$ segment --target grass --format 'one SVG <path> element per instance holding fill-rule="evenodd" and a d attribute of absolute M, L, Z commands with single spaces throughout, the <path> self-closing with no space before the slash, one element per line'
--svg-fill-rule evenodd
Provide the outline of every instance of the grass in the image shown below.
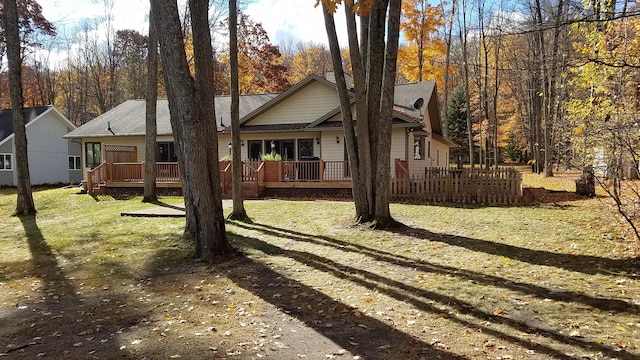
<path fill-rule="evenodd" d="M 244 255 L 212 267 L 190 260 L 191 245 L 180 238 L 184 219 L 120 217 L 119 213 L 151 206 L 136 199 L 118 200 L 77 195 L 77 189 L 39 190 L 34 195 L 39 214 L 34 218 L 12 218 L 15 192 L 0 189 L 0 320 L 9 326 L 0 327 L 0 354 L 15 358 L 65 358 L 299 359 L 353 358 L 368 359 L 637 359 L 640 355 L 640 269 L 635 246 L 607 210 L 604 198 L 580 199 L 570 195 L 572 181 L 562 177 L 547 179 L 529 173 L 524 180 L 529 187 L 548 189 L 535 193 L 536 205 L 517 207 L 462 207 L 392 204 L 391 213 L 407 227 L 393 231 L 375 231 L 351 224 L 353 205 L 349 202 L 264 200 L 245 203 L 252 223 L 227 221 L 227 232 L 234 247 L 241 249 Z M 163 198 L 164 203 L 179 203 L 181 198 Z"/>

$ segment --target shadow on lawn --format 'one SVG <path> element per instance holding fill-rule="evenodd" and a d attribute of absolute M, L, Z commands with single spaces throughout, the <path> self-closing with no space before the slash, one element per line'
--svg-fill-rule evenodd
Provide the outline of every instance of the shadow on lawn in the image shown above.
<path fill-rule="evenodd" d="M 356 315 L 353 308 L 332 298 L 321 292 L 297 281 L 285 277 L 261 262 L 245 257 L 242 263 L 235 262 L 234 266 L 253 269 L 254 276 L 248 276 L 244 273 L 229 272 L 227 276 L 239 286 L 277 307 L 283 312 L 301 321 L 307 326 L 345 349 L 366 359 L 404 359 L 409 358 L 444 359 L 462 360 L 466 358 L 436 348 L 394 328 L 394 327 L 361 313 Z M 328 271 L 327 266 L 307 259 L 307 253 L 302 260 L 302 255 L 272 245 L 254 238 L 235 235 L 236 240 L 271 255 L 283 254 L 294 258 L 324 271 Z M 295 292 L 290 294 L 286 291 Z"/>
<path fill-rule="evenodd" d="M 19 217 L 23 225 L 32 259 L 31 274 L 25 275 L 41 281 L 43 287 L 37 293 L 34 287 L 32 291 L 39 296 L 25 296 L 19 305 L 24 306 L 23 311 L 19 307 L 11 309 L 8 316 L 0 319 L 2 324 L 11 324 L 0 329 L 0 350 L 5 351 L 4 355 L 10 355 L 19 358 L 31 359 L 43 356 L 56 359 L 71 358 L 92 358 L 91 351 L 81 344 L 91 335 L 86 332 L 91 323 L 82 317 L 90 317 L 90 312 L 97 310 L 93 306 L 101 304 L 102 299 L 86 299 L 82 298 L 60 265 L 37 224 L 35 216 Z M 95 357 L 128 359 L 128 355 L 120 352 L 114 340 L 99 344 L 99 352 L 94 351 Z M 98 345 L 98 339 L 106 337 L 112 329 L 106 325 L 102 335 L 95 334 L 95 345 Z"/>
<path fill-rule="evenodd" d="M 603 311 L 610 311 L 636 313 L 640 312 L 639 307 L 632 303 L 616 299 L 593 297 L 582 293 L 557 291 L 533 284 L 513 281 L 496 276 L 458 268 L 416 260 L 408 257 L 379 250 L 323 236 L 314 236 L 307 234 L 263 224 L 258 224 L 254 227 L 235 222 L 236 226 L 243 227 L 250 230 L 258 230 L 266 234 L 277 236 L 285 236 L 293 240 L 309 242 L 325 246 L 330 246 L 340 251 L 361 253 L 371 257 L 378 261 L 382 261 L 412 269 L 416 269 L 426 273 L 439 273 L 467 280 L 471 280 L 476 283 L 500 287 L 514 291 L 520 292 L 524 295 L 534 295 L 540 298 L 546 298 L 558 301 L 578 302 Z"/>
<path fill-rule="evenodd" d="M 439 314 L 442 310 L 434 302 L 457 309 L 461 313 L 479 320 L 483 325 L 468 321 L 460 317 L 451 317 L 447 319 L 469 328 L 481 328 L 483 332 L 535 351 L 559 358 L 571 358 L 564 353 L 545 345 L 511 335 L 496 329 L 485 326 L 486 322 L 503 325 L 514 329 L 519 333 L 538 334 L 561 343 L 567 344 L 591 351 L 599 351 L 608 356 L 626 359 L 625 354 L 604 345 L 565 335 L 561 333 L 521 321 L 485 312 L 466 302 L 453 297 L 413 287 L 404 283 L 363 270 L 351 267 L 311 253 L 284 249 L 254 238 L 240 237 L 245 244 L 271 255 L 280 255 L 287 256 L 307 265 L 350 281 L 366 288 L 383 293 L 400 301 L 407 302 L 424 311 Z M 507 288 L 528 294 L 560 300 L 581 302 L 599 309 L 633 312 L 637 312 L 633 305 L 619 300 L 594 298 L 583 294 L 570 292 L 559 294 L 538 286 L 521 283 L 513 283 L 497 277 L 454 268 L 415 261 L 404 257 L 325 237 L 317 237 L 302 233 L 260 224 L 252 226 L 234 222 L 234 225 L 248 229 L 260 231 L 266 234 L 333 247 L 336 257 L 340 257 L 335 250 L 362 253 L 372 257 L 377 260 L 428 272 L 438 272 L 472 279 L 479 282 Z M 273 302 L 267 296 L 263 299 Z M 387 285 L 380 288 L 380 284 Z"/>
<path fill-rule="evenodd" d="M 577 255 L 539 250 L 534 250 L 496 242 L 454 235 L 436 233 L 420 228 L 406 227 L 390 231 L 399 234 L 429 241 L 435 241 L 483 253 L 501 256 L 535 265 L 549 266 L 591 275 L 599 274 L 621 276 L 636 280 L 640 278 L 640 258 L 615 259 L 585 255 Z"/>

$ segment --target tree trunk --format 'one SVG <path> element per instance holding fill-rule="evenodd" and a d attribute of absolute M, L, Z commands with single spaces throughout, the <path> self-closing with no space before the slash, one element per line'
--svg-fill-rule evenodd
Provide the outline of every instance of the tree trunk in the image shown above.
<path fill-rule="evenodd" d="M 394 98 L 397 56 L 400 31 L 401 0 L 390 0 L 388 8 L 387 23 L 387 43 L 384 64 L 384 69 L 382 85 L 380 116 L 381 121 L 379 125 L 379 129 L 380 133 L 377 151 L 379 155 L 378 159 L 376 179 L 376 193 L 375 214 L 376 226 L 383 228 L 387 228 L 396 224 L 390 213 L 389 205 L 390 173 L 391 166 L 390 162 Z"/>
<path fill-rule="evenodd" d="M 470 104 L 469 73 L 467 38 L 468 34 L 466 19 L 466 4 L 463 0 L 462 12 L 463 18 L 463 24 L 460 30 L 461 33 L 463 57 L 464 69 L 464 76 L 466 103 L 466 114 L 468 137 L 469 158 L 470 164 L 470 168 L 474 170 L 474 153 L 473 134 L 471 114 Z"/>
<path fill-rule="evenodd" d="M 230 48 L 230 80 L 231 110 L 232 158 L 232 188 L 233 210 L 229 217 L 231 219 L 244 220 L 248 219 L 243 201 L 242 186 L 242 180 L 243 174 L 241 160 L 241 142 L 239 116 L 239 98 L 238 59 L 237 12 L 237 0 L 229 0 L 229 26 Z"/>
<path fill-rule="evenodd" d="M 349 4 L 345 4 L 346 17 L 355 88 L 355 105 L 358 116 L 358 125 L 356 130 L 351 109 L 351 104 L 344 76 L 333 16 L 323 4 L 323 10 L 342 113 L 345 138 L 352 174 L 352 185 L 357 220 L 361 222 L 375 221 L 377 227 L 384 228 L 396 223 L 392 218 L 389 211 L 390 151 L 393 99 L 395 84 L 395 64 L 397 55 L 401 1 L 397 0 L 388 1 L 378 0 L 373 3 L 370 13 L 360 16 L 362 43 L 358 41 L 355 16 Z M 385 37 L 387 27 L 389 31 L 387 43 Z M 388 23 L 384 23 L 389 9 Z"/>
<path fill-rule="evenodd" d="M 17 200 L 16 209 L 13 215 L 18 216 L 34 215 L 36 211 L 33 200 L 29 170 L 28 159 L 27 139 L 24 120 L 21 67 L 22 62 L 21 53 L 21 45 L 19 36 L 17 6 L 15 0 L 4 0 L 3 25 L 4 25 L 8 67 L 8 72 L 10 92 L 10 99 L 13 118 L 15 157 L 15 169 L 17 176 Z"/>
<path fill-rule="evenodd" d="M 455 16 L 456 12 L 457 0 L 453 0 L 452 7 L 451 17 L 449 21 L 447 35 L 447 46 L 445 62 L 445 74 L 444 78 L 443 101 L 443 105 L 441 113 L 442 113 L 443 119 L 442 129 L 444 138 L 448 138 L 449 134 L 448 135 L 449 120 L 447 111 L 449 90 L 449 83 L 451 51 L 452 33 L 453 23 Z"/>
<path fill-rule="evenodd" d="M 368 134 L 365 141 L 361 136 L 356 138 L 356 135 L 350 100 L 345 79 L 333 15 L 329 13 L 323 2 L 323 12 L 334 71 L 338 95 L 342 110 L 343 126 L 352 179 L 352 190 L 356 213 L 356 220 L 361 221 L 368 221 L 370 216 L 367 186 L 365 182 L 366 177 L 362 172 L 363 167 L 360 163 L 361 158 L 358 153 L 363 150 L 358 144 L 359 140 L 368 144 Z M 364 73 L 362 67 L 357 65 L 361 63 L 360 52 L 357 45 L 357 34 L 355 30 L 355 17 L 350 8 L 346 8 L 347 19 L 351 53 L 352 65 L 356 90 L 356 99 L 364 94 Z M 362 124 L 359 118 L 359 127 L 367 127 L 366 116 L 362 116 Z M 355 55 L 353 44 L 356 44 Z M 359 111 L 358 102 L 355 108 Z"/>
<path fill-rule="evenodd" d="M 231 253 L 232 249 L 227 240 L 222 209 L 218 162 L 217 141 L 213 88 L 213 63 L 210 34 L 207 16 L 209 3 L 205 0 L 189 0 L 190 8 L 192 16 L 196 78 L 191 77 L 187 61 L 176 0 L 160 0 L 150 2 L 159 27 L 158 31 L 172 126 L 180 161 L 186 210 L 186 220 L 185 235 L 193 235 L 196 242 L 195 256 L 212 263 L 217 256 Z"/>
<path fill-rule="evenodd" d="M 154 14 L 150 10 L 148 49 L 147 70 L 146 98 L 145 131 L 145 142 L 144 191 L 143 202 L 153 202 L 157 201 L 157 197 L 156 180 L 157 176 L 156 163 L 156 148 L 157 126 L 156 120 L 157 106 L 158 57 L 157 42 L 157 33 L 154 18 Z"/>

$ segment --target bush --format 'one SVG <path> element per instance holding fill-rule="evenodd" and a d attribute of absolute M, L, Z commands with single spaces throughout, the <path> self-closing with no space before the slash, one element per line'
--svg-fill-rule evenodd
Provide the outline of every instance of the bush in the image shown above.
<path fill-rule="evenodd" d="M 262 155 L 262 161 L 281 161 L 282 159 L 280 155 L 276 153 L 270 153 Z"/>

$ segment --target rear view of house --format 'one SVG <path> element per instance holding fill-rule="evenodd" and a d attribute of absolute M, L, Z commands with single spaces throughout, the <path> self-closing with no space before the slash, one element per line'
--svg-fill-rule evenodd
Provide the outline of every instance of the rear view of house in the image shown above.
<path fill-rule="evenodd" d="M 53 106 L 24 108 L 24 119 L 28 145 L 28 156 L 31 185 L 80 183 L 82 176 L 80 156 L 81 156 L 81 149 L 79 141 L 61 138 L 66 134 L 76 128 L 70 121 Z M 12 117 L 12 110 L 0 110 L 0 186 L 15 186 L 17 181 L 14 133 Z"/>

